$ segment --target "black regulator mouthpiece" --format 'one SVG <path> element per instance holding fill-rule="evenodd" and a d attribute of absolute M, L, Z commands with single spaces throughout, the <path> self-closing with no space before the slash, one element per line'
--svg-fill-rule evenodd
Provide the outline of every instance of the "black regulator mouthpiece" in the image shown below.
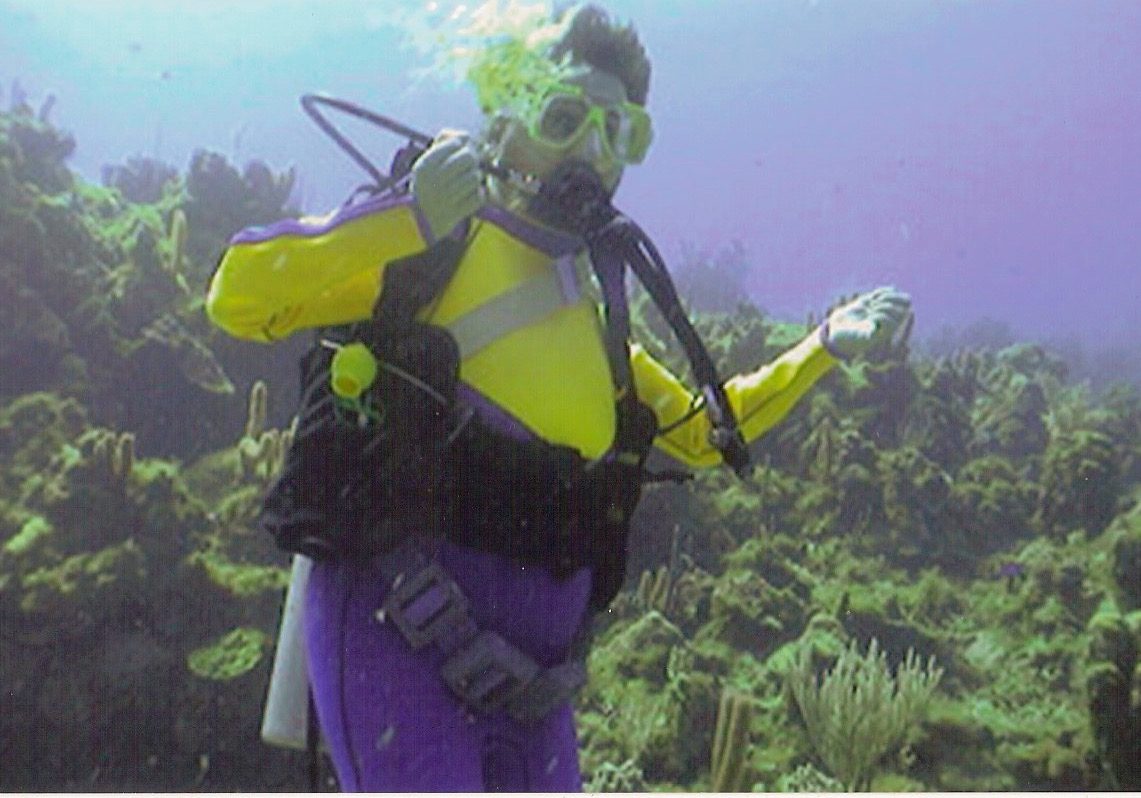
<path fill-rule="evenodd" d="M 591 166 L 584 161 L 570 160 L 561 164 L 544 180 L 538 193 L 531 201 L 530 213 L 543 223 L 589 239 L 620 214 L 611 204 L 611 193 Z"/>

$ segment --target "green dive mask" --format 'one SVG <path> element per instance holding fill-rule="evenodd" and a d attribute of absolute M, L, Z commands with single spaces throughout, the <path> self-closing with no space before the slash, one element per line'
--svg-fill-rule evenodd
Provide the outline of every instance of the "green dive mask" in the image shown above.
<path fill-rule="evenodd" d="M 652 127 L 649 115 L 641 106 L 628 102 L 618 104 L 602 105 L 592 102 L 583 88 L 569 84 L 561 84 L 547 94 L 539 105 L 538 111 L 532 115 L 528 129 L 530 136 L 539 142 L 558 147 L 565 146 L 577 140 L 592 123 L 600 131 L 604 145 L 614 159 L 624 164 L 635 164 L 643 161 L 652 139 Z"/>

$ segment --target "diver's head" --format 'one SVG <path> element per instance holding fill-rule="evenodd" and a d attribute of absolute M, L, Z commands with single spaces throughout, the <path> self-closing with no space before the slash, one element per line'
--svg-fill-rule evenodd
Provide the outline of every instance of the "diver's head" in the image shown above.
<path fill-rule="evenodd" d="M 560 80 L 530 95 L 524 108 L 495 113 L 487 133 L 495 157 L 503 166 L 542 180 L 568 160 L 589 164 L 611 193 L 617 187 L 625 166 L 642 161 L 652 138 L 651 122 L 643 107 L 648 93 L 650 63 L 633 27 L 616 25 L 602 9 L 588 4 L 568 12 L 563 34 L 552 45 L 547 57 L 556 62 L 569 56 L 571 67 Z"/>

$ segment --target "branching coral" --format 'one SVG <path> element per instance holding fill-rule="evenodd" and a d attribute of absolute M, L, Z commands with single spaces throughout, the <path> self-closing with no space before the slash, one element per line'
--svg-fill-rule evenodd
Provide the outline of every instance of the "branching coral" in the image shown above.
<path fill-rule="evenodd" d="M 946 359 L 921 370 L 927 375 L 920 378 L 921 386 L 908 418 L 904 439 L 952 474 L 966 458 L 971 435 L 970 408 L 974 398 L 976 386 L 968 371 L 971 361 L 963 356 L 954 360 Z"/>
<path fill-rule="evenodd" d="M 672 580 L 668 566 L 663 565 L 654 571 L 644 571 L 639 580 L 635 595 L 637 603 L 646 610 L 656 610 L 664 615 L 668 614 L 672 596 Z"/>
<path fill-rule="evenodd" d="M 747 697 L 731 690 L 725 690 L 721 695 L 711 753 L 710 785 L 713 792 L 735 792 L 742 788 L 741 781 L 744 774 L 748 741 L 749 724 L 752 716 L 752 705 Z"/>
<path fill-rule="evenodd" d="M 1044 390 L 1038 382 L 1022 374 L 1003 371 L 1004 379 L 997 380 L 994 388 L 978 402 L 973 415 L 973 438 L 969 448 L 976 454 L 997 453 L 1012 458 L 1022 459 L 1040 454 L 1046 446 L 1048 436 L 1045 419 L 1048 406 Z"/>
<path fill-rule="evenodd" d="M 46 120 L 38 119 L 30 113 L 18 113 L 0 115 L 0 139 L 8 138 L 15 147 L 13 161 L 17 178 L 23 182 L 41 186 L 45 193 L 53 194 L 65 191 L 73 185 L 74 179 L 65 162 L 75 150 L 76 142 L 71 134 L 56 128 Z"/>
<path fill-rule="evenodd" d="M 268 404 L 268 391 L 267 384 L 262 380 L 256 380 L 252 386 L 249 394 L 247 420 L 244 436 L 251 438 L 258 438 L 264 430 L 267 416 Z"/>
<path fill-rule="evenodd" d="M 830 394 L 823 392 L 812 396 L 808 418 L 808 433 L 800 447 L 802 473 L 821 482 L 827 482 L 835 473 L 839 464 L 840 437 L 844 422 L 843 414 Z"/>
<path fill-rule="evenodd" d="M 951 479 L 940 467 L 911 446 L 882 453 L 880 457 L 880 472 L 883 482 L 884 507 L 892 541 L 903 557 L 910 559 L 925 559 L 946 554 L 943 527 L 944 509 L 951 492 Z"/>
<path fill-rule="evenodd" d="M 267 413 L 268 393 L 266 382 L 258 379 L 252 386 L 248 397 L 247 420 L 243 435 L 238 444 L 239 459 L 243 475 L 253 475 L 267 480 L 273 469 L 273 465 L 278 458 L 279 440 L 276 431 L 265 431 Z"/>
<path fill-rule="evenodd" d="M 233 230 L 249 225 L 270 223 L 290 214 L 285 207 L 294 179 L 291 172 L 275 176 L 263 163 L 253 162 L 241 173 L 220 154 L 198 150 L 193 156 L 185 184 L 189 197 L 185 209 L 190 236 L 188 245 L 191 256 L 202 258 L 208 256 L 204 231 Z"/>
<path fill-rule="evenodd" d="M 811 647 L 803 647 L 788 675 L 787 683 L 795 699 L 815 750 L 834 775 L 850 790 L 864 789 L 868 786 L 878 760 L 902 742 L 908 732 L 920 719 L 942 675 L 942 669 L 936 667 L 932 657 L 924 667 L 910 650 L 893 678 L 885 655 L 874 638 L 864 656 L 855 642 L 842 652 L 833 667 L 818 680 L 813 667 Z"/>
<path fill-rule="evenodd" d="M 265 381 L 256 380 L 249 393 L 246 427 L 238 445 L 239 458 L 243 475 L 252 476 L 265 482 L 271 480 L 281 468 L 294 436 L 296 422 L 283 430 L 265 430 L 268 405 L 268 390 Z"/>
<path fill-rule="evenodd" d="M 835 477 L 838 509 L 836 517 L 838 530 L 850 533 L 865 532 L 885 519 L 883 489 L 878 478 L 877 450 L 874 444 L 855 429 L 845 429 L 840 436 L 839 454 L 840 466 Z"/>
<path fill-rule="evenodd" d="M 1024 481 L 1006 459 L 992 455 L 969 461 L 957 474 L 951 489 L 944 526 L 948 545 L 957 551 L 972 557 L 977 557 L 1003 550 L 1030 533 L 1030 519 L 1036 497 L 1033 487 Z"/>
<path fill-rule="evenodd" d="M 125 482 L 131 478 L 135 463 L 135 435 L 129 432 L 117 433 L 110 430 L 101 430 L 91 436 L 93 461 L 114 481 Z"/>
<path fill-rule="evenodd" d="M 178 172 L 174 167 L 155 159 L 143 156 L 136 156 L 128 159 L 124 165 L 105 165 L 100 172 L 103 185 L 118 189 L 124 199 L 134 203 L 155 203 L 161 199 L 166 185 L 178 180 Z"/>
<path fill-rule="evenodd" d="M 181 208 L 177 208 L 172 212 L 168 240 L 169 256 L 163 262 L 163 267 L 184 293 L 189 294 L 190 289 L 185 277 L 182 273 L 184 263 L 187 234 L 187 223 L 186 216 Z"/>

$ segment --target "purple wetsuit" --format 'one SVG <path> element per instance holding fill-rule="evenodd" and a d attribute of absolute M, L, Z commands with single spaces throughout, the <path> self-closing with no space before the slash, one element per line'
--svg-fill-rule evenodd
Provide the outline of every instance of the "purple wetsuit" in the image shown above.
<path fill-rule="evenodd" d="M 304 615 L 310 675 L 320 726 L 343 790 L 421 792 L 452 791 L 581 791 L 577 744 L 571 704 L 567 702 L 538 723 L 517 722 L 503 710 L 487 715 L 474 715 L 448 690 L 439 673 L 445 655 L 433 645 L 415 652 L 390 622 L 384 624 L 376 616 L 388 589 L 377 567 L 359 563 L 316 563 L 311 574 Z M 481 629 L 496 631 L 546 668 L 563 662 L 587 607 L 592 579 L 586 567 L 560 582 L 545 569 L 445 542 L 441 546 L 439 562 L 470 600 L 470 613 Z"/>

